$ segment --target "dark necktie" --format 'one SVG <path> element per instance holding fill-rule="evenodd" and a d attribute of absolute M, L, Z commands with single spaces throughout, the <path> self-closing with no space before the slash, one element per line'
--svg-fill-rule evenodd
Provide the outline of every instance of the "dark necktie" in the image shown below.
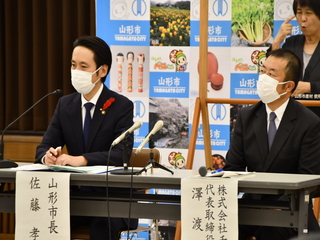
<path fill-rule="evenodd" d="M 273 112 L 271 112 L 270 115 L 269 129 L 268 133 L 268 137 L 269 149 L 271 148 L 274 138 L 276 134 L 277 129 L 276 128 L 275 122 L 274 121 L 276 117 L 276 114 Z"/>
<path fill-rule="evenodd" d="M 84 105 L 85 109 L 86 107 L 86 113 L 84 123 L 83 133 L 84 137 L 84 141 L 85 145 L 86 145 L 89 133 L 90 126 L 91 122 L 91 116 L 90 111 L 94 104 L 90 102 L 89 102 L 85 104 Z"/>

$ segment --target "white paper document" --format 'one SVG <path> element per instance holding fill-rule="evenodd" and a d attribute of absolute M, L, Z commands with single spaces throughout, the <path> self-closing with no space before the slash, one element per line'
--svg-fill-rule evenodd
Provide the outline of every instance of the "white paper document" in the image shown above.
<path fill-rule="evenodd" d="M 21 170 L 30 171 L 35 171 L 40 170 L 45 171 L 43 170 L 62 171 L 72 172 L 85 173 L 95 174 L 106 173 L 107 171 L 107 166 L 103 165 L 89 166 L 73 167 L 71 166 L 53 165 L 48 165 L 42 164 L 36 163 L 38 164 L 29 164 L 10 169 L 16 171 L 23 171 Z M 123 169 L 123 167 L 108 166 L 108 171 L 116 170 L 119 169 Z"/>

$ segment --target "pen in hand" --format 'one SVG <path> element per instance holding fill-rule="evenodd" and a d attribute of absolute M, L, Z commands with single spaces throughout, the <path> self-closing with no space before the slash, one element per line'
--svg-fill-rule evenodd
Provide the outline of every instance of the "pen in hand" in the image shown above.
<path fill-rule="evenodd" d="M 55 151 L 57 151 L 57 150 L 62 148 L 63 147 L 59 146 L 55 148 Z M 51 156 L 53 156 L 52 152 L 50 155 Z"/>

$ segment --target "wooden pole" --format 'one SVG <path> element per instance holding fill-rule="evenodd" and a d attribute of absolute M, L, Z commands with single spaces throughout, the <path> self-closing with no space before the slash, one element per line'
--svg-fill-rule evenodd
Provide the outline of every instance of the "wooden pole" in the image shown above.
<path fill-rule="evenodd" d="M 186 169 L 192 169 L 193 163 L 194 154 L 196 142 L 196 138 L 199 125 L 199 120 L 200 112 L 201 110 L 203 133 L 204 131 L 204 146 L 205 154 L 206 166 L 209 167 L 211 163 L 211 151 L 210 132 L 208 110 L 206 101 L 207 97 L 207 86 L 208 52 L 208 0 L 200 0 L 200 32 L 199 55 L 199 98 L 197 98 L 195 103 L 193 123 L 191 136 L 195 137 L 190 141 Z M 177 221 L 176 225 L 175 240 L 181 240 L 181 221 Z"/>
<path fill-rule="evenodd" d="M 211 158 L 212 152 L 211 147 L 210 134 L 210 130 L 208 109 L 206 101 L 207 97 L 207 79 L 208 73 L 207 75 L 208 69 L 208 0 L 202 0 L 200 6 L 200 32 L 199 55 L 199 87 L 200 103 L 200 107 L 202 119 L 202 124 L 204 139 L 204 146 L 206 165 L 208 167 L 210 167 L 212 161 Z"/>
<path fill-rule="evenodd" d="M 193 119 L 192 122 L 192 128 L 189 145 L 188 150 L 187 161 L 186 165 L 186 169 L 192 169 L 193 167 L 193 161 L 195 152 L 196 142 L 196 138 L 198 130 L 200 114 L 200 99 L 201 98 L 197 97 L 195 102 Z M 191 137 L 194 136 L 196 137 Z"/>

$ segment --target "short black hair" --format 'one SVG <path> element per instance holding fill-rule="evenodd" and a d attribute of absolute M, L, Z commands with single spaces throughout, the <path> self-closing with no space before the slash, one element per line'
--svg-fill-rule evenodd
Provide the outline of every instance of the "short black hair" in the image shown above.
<path fill-rule="evenodd" d="M 94 52 L 94 60 L 98 68 L 104 64 L 108 66 L 108 71 L 106 76 L 102 78 L 101 79 L 102 82 L 105 82 L 106 77 L 108 74 L 111 68 L 112 62 L 112 56 L 111 51 L 109 46 L 105 41 L 98 37 L 94 36 L 83 36 L 79 38 L 73 43 L 73 48 L 80 46 L 86 47 Z"/>
<path fill-rule="evenodd" d="M 212 157 L 218 157 L 224 161 L 225 161 L 225 157 L 224 157 L 220 154 L 212 154 Z"/>
<path fill-rule="evenodd" d="M 318 18 L 319 20 L 320 18 L 320 1 L 318 0 L 294 0 L 293 5 L 293 10 L 295 15 L 296 15 L 298 6 L 300 5 L 300 7 L 307 7 L 311 9 L 315 14 Z"/>
<path fill-rule="evenodd" d="M 272 56 L 276 58 L 283 59 L 287 60 L 287 64 L 285 68 L 285 81 L 294 81 L 295 85 L 296 86 L 292 89 L 292 93 L 294 91 L 300 80 L 302 75 L 302 67 L 300 59 L 291 51 L 287 49 L 280 48 L 270 52 L 268 55 L 268 59 L 271 55 Z"/>

